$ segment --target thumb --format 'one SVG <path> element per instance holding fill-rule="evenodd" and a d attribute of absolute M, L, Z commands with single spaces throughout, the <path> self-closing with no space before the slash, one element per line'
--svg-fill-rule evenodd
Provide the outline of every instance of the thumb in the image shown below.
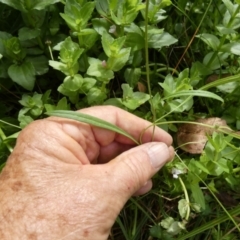
<path fill-rule="evenodd" d="M 109 179 L 109 186 L 114 192 L 119 194 L 123 201 L 125 202 L 136 192 L 147 183 L 150 178 L 168 161 L 173 157 L 174 153 L 173 148 L 168 146 L 164 143 L 154 142 L 146 143 L 137 147 L 131 149 L 123 153 L 108 163 L 110 170 L 112 179 Z M 146 185 L 151 185 L 150 183 Z"/>

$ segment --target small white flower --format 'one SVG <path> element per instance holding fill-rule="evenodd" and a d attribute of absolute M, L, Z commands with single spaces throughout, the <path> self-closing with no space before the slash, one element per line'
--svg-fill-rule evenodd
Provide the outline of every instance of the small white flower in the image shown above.
<path fill-rule="evenodd" d="M 116 25 L 112 25 L 111 27 L 110 25 L 109 33 L 115 33 L 116 31 Z"/>
<path fill-rule="evenodd" d="M 177 179 L 179 176 L 178 175 L 186 173 L 186 170 L 181 170 L 176 168 L 172 168 L 172 170 L 173 178 Z"/>
<path fill-rule="evenodd" d="M 103 60 L 102 63 L 102 67 L 106 68 L 107 66 L 107 64 L 105 60 Z"/>

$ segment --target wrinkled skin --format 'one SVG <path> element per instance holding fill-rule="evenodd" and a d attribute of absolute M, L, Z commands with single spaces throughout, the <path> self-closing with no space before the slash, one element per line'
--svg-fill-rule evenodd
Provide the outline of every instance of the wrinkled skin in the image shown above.
<path fill-rule="evenodd" d="M 154 137 L 152 142 L 152 131 L 150 127 L 143 135 L 142 140 L 144 144 L 136 147 L 132 141 L 116 133 L 71 120 L 51 117 L 46 119 L 33 122 L 21 132 L 16 145 L 5 166 L 0 176 L 0 236 L 0 240 L 36 239 L 43 240 L 64 239 L 68 240 L 77 239 L 107 239 L 111 228 L 120 211 L 128 199 L 135 194 L 143 194 L 150 190 L 152 186 L 150 178 L 168 161 L 173 157 L 172 138 L 162 130 L 156 127 Z M 150 123 L 120 109 L 108 106 L 102 106 L 80 110 L 83 112 L 103 119 L 115 124 L 131 134 L 135 139 L 139 139 L 141 133 Z"/>

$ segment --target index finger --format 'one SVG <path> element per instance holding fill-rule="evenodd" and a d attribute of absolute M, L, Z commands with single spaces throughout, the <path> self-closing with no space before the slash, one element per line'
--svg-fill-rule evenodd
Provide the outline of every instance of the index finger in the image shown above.
<path fill-rule="evenodd" d="M 80 112 L 102 119 L 117 126 L 122 129 L 128 133 L 138 141 L 142 134 L 142 143 L 153 141 L 163 142 L 170 146 L 172 143 L 172 138 L 167 132 L 163 130 L 158 127 L 153 128 L 152 123 L 121 109 L 113 106 L 96 106 L 80 110 Z M 122 135 L 113 132 L 108 130 L 93 126 L 92 128 L 96 141 L 102 146 L 106 146 L 112 142 L 115 141 L 126 144 L 134 144 L 133 141 Z"/>

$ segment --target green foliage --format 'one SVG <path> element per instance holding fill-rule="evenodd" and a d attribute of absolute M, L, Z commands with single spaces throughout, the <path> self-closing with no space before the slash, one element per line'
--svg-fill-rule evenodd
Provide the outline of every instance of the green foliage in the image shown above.
<path fill-rule="evenodd" d="M 81 116 L 69 111 L 96 105 L 112 105 L 122 108 L 163 128 L 175 137 L 181 123 L 199 118 L 216 117 L 224 119 L 233 131 L 216 131 L 212 134 L 207 134 L 207 142 L 202 153 L 193 155 L 178 149 L 176 158 L 154 177 L 154 187 L 151 194 L 132 200 L 127 204 L 113 229 L 112 239 L 186 239 L 190 237 L 197 239 L 239 239 L 238 222 L 233 216 L 240 213 L 237 204 L 239 200 L 240 182 L 239 173 L 240 169 L 239 146 L 240 113 L 239 109 L 240 51 L 239 31 L 240 25 L 240 1 L 224 0 L 208 1 L 132 0 L 97 0 L 93 1 L 81 0 L 43 0 L 30 1 L 0 0 L 0 170 L 12 150 L 19 131 L 33 120 L 43 118 L 47 114 L 76 119 L 94 125 L 112 130 L 131 138 L 128 134 L 105 122 L 88 116 Z M 235 208 L 229 212 L 228 206 Z M 226 200 L 222 195 L 229 196 Z M 174 141 L 174 147 L 179 147 Z"/>

